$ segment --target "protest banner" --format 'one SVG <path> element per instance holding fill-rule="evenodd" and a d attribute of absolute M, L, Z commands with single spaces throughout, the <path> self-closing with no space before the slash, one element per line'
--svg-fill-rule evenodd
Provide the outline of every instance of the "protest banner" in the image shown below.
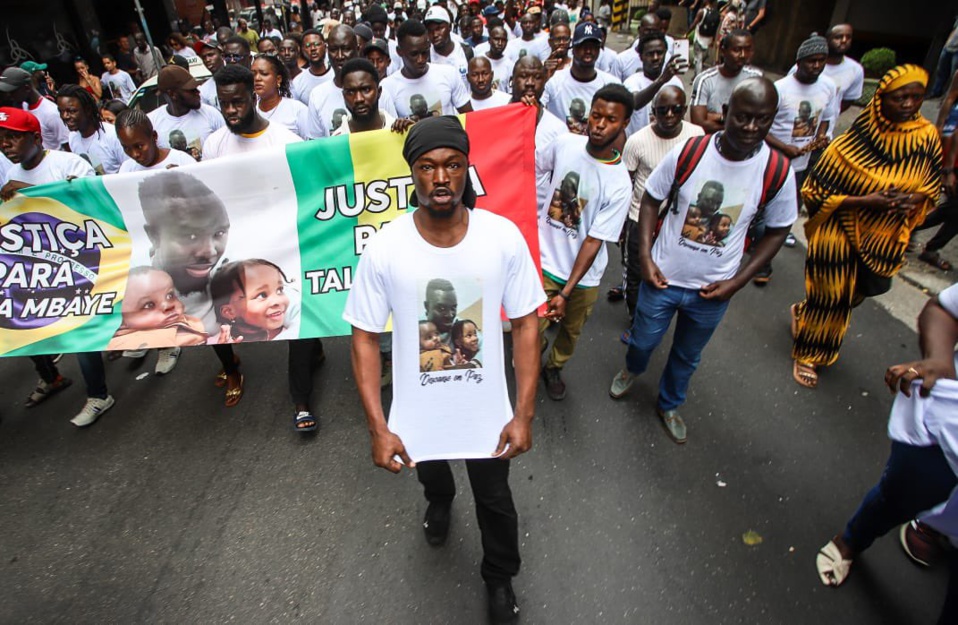
<path fill-rule="evenodd" d="M 173 169 L 80 179 L 30 188 L 0 207 L 0 356 L 210 344 L 218 342 L 276 340 L 347 335 L 351 328 L 340 318 L 358 259 L 367 241 L 377 230 L 407 210 L 413 187 L 409 169 L 402 157 L 403 136 L 384 130 L 289 145 L 286 149 L 235 156 Z M 470 173 L 479 197 L 477 206 L 508 217 L 519 226 L 536 261 L 539 257 L 536 224 L 534 156 L 535 109 L 518 104 L 460 116 L 471 142 Z M 261 306 L 239 304 L 238 298 L 254 279 L 262 282 Z"/>

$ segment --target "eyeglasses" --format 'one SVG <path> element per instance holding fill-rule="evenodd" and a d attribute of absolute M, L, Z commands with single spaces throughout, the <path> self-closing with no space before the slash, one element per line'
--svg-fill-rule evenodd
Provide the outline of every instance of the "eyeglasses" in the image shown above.
<path fill-rule="evenodd" d="M 673 105 L 671 106 L 658 106 L 653 108 L 653 111 L 656 116 L 661 117 L 670 112 L 677 116 L 683 116 L 687 108 L 685 105 Z"/>
<path fill-rule="evenodd" d="M 249 55 L 243 54 L 227 53 L 222 55 L 224 60 L 227 62 L 235 63 L 241 61 Z"/>

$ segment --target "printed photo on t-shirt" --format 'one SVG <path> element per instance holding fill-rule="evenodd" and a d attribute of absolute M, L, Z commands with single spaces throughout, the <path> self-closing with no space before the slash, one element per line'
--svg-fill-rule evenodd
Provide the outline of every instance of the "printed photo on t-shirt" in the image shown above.
<path fill-rule="evenodd" d="M 417 119 L 423 119 L 429 117 L 438 116 L 442 116 L 442 103 L 438 100 L 431 105 L 427 101 L 425 96 L 421 94 L 415 94 L 410 97 L 409 106 L 412 116 Z"/>
<path fill-rule="evenodd" d="M 580 176 L 578 172 L 570 171 L 565 176 L 553 194 L 548 211 L 549 218 L 572 230 L 576 230 L 581 222 L 581 215 L 588 200 L 579 197 L 579 188 Z"/>
<path fill-rule="evenodd" d="M 815 136 L 819 118 L 820 118 L 822 111 L 820 110 L 813 112 L 812 102 L 804 100 L 799 103 L 798 115 L 793 119 L 792 138 L 802 138 Z"/>
<path fill-rule="evenodd" d="M 334 132 L 339 129 L 342 125 L 345 119 L 347 119 L 348 114 L 346 110 L 342 108 L 338 108 L 333 111 L 333 114 L 331 120 L 331 132 Z"/>
<path fill-rule="evenodd" d="M 419 321 L 419 358 L 420 372 L 434 372 L 448 370 L 482 368 L 481 357 L 482 346 L 481 329 L 482 310 L 481 281 L 474 278 L 457 279 L 455 283 L 445 278 L 434 278 L 420 284 L 423 301 L 424 311 Z"/>
<path fill-rule="evenodd" d="M 566 123 L 569 130 L 572 134 L 586 135 L 587 131 L 586 102 L 580 98 L 573 98 L 570 103 L 568 113 L 566 117 Z"/>
<path fill-rule="evenodd" d="M 202 156 L 202 141 L 197 137 L 192 142 L 188 142 L 185 133 L 179 129 L 175 129 L 169 132 L 168 141 L 171 148 L 177 150 L 190 154 L 196 161 L 200 161 Z"/>
<path fill-rule="evenodd" d="M 742 211 L 744 203 L 732 198 L 721 181 L 707 180 L 699 188 L 695 200 L 690 203 L 682 229 L 681 235 L 683 239 L 697 243 L 715 247 L 725 247 L 728 238 Z"/>
<path fill-rule="evenodd" d="M 103 165 L 101 161 L 95 159 L 90 153 L 79 153 L 78 155 L 88 162 L 95 171 L 96 175 L 101 176 L 106 174 L 106 172 Z"/>

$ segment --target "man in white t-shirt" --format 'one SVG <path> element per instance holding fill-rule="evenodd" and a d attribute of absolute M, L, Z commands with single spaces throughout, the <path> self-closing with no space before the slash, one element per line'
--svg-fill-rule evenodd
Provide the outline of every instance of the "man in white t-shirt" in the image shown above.
<path fill-rule="evenodd" d="M 360 58 L 348 61 L 343 65 L 342 74 L 344 104 L 349 116 L 331 136 L 336 136 L 360 132 L 390 128 L 393 132 L 404 133 L 414 122 L 407 118 L 396 119 L 393 115 L 380 107 L 380 93 L 379 84 L 381 80 L 378 72 L 369 60 Z"/>
<path fill-rule="evenodd" d="M 366 10 L 363 15 L 364 21 L 369 24 L 375 39 L 385 41 L 389 49 L 384 52 L 388 55 L 389 61 L 387 68 L 387 73 L 383 76 L 394 73 L 400 70 L 402 66 L 402 59 L 398 51 L 398 43 L 393 39 L 388 37 L 387 31 L 389 23 L 389 18 L 385 10 L 382 6 L 375 4 L 371 4 Z"/>
<path fill-rule="evenodd" d="M 406 117 L 418 120 L 433 116 L 450 115 L 472 111 L 468 88 L 459 78 L 457 70 L 446 65 L 430 63 L 430 43 L 425 26 L 416 19 L 408 19 L 400 26 L 397 32 L 400 53 L 403 58 L 402 70 L 386 77 L 381 83 L 383 97 L 392 101 L 398 117 Z"/>
<path fill-rule="evenodd" d="M 621 84 L 610 84 L 599 89 L 592 98 L 586 135 L 565 135 L 554 140 L 543 161 L 543 167 L 551 171 L 551 187 L 539 208 L 538 219 L 543 283 L 550 300 L 546 315 L 541 321 L 540 330 L 544 332 L 551 321 L 558 322 L 558 331 L 542 372 L 548 397 L 555 401 L 564 399 L 567 389 L 559 373 L 573 354 L 577 341 L 597 299 L 598 287 L 608 260 L 605 242 L 618 242 L 628 210 L 631 185 L 619 152 L 614 147 L 632 114 L 633 96 Z M 543 334 L 542 349 L 548 344 Z"/>
<path fill-rule="evenodd" d="M 30 73 L 20 68 L 12 67 L 4 70 L 0 79 L 0 93 L 11 106 L 20 106 L 35 116 L 40 121 L 44 148 L 53 150 L 62 149 L 68 142 L 68 136 L 69 132 L 59 115 L 59 110 L 54 102 L 42 96 L 37 90 L 32 82 Z"/>
<path fill-rule="evenodd" d="M 98 175 L 102 175 L 116 173 L 126 158 L 118 139 L 113 125 L 101 122 L 96 100 L 90 93 L 78 85 L 64 85 L 57 93 L 57 105 L 63 120 L 70 132 L 69 141 L 70 151 L 84 158 L 91 164 Z"/>
<path fill-rule="evenodd" d="M 512 70 L 516 59 L 508 57 L 505 53 L 508 41 L 507 32 L 504 26 L 500 24 L 496 24 L 489 29 L 490 37 L 487 47 L 480 56 L 488 59 L 493 75 L 493 88 L 500 92 L 509 93 Z"/>
<path fill-rule="evenodd" d="M 158 142 L 161 147 L 168 147 L 186 152 L 196 159 L 200 160 L 204 142 L 213 132 L 224 126 L 223 117 L 217 109 L 202 103 L 197 82 L 188 71 L 176 65 L 168 65 L 161 70 L 158 77 L 158 91 L 163 94 L 168 104 L 147 114 L 158 136 Z"/>
<path fill-rule="evenodd" d="M 516 62 L 512 79 L 512 101 L 536 107 L 538 111 L 535 138 L 535 148 L 537 207 L 542 205 L 551 187 L 551 169 L 546 163 L 550 158 L 547 153 L 551 148 L 551 143 L 558 137 L 569 133 L 565 123 L 542 106 L 541 99 L 546 81 L 544 71 L 544 65 L 538 57 L 527 54 Z"/>
<path fill-rule="evenodd" d="M 733 90 L 741 82 L 751 77 L 762 76 L 761 71 L 750 66 L 754 51 L 752 34 L 745 30 L 735 29 L 723 38 L 719 44 L 722 60 L 720 64 L 697 75 L 693 81 L 690 102 L 690 121 L 703 127 L 707 133 L 717 132 L 725 127 L 725 108 Z"/>
<path fill-rule="evenodd" d="M 228 155 L 256 151 L 303 141 L 297 135 L 280 124 L 273 124 L 259 114 L 256 107 L 256 97 L 253 87 L 253 75 L 251 71 L 238 65 L 231 65 L 223 67 L 213 77 L 217 87 L 217 93 L 225 125 L 210 135 L 203 144 L 203 160 L 216 158 Z"/>
<path fill-rule="evenodd" d="M 29 187 L 95 175 L 93 168 L 83 158 L 69 152 L 47 150 L 42 147 L 41 128 L 36 116 L 19 108 L 3 107 L 0 111 L 0 149 L 13 164 L 7 174 L 7 181 L 0 191 L 0 200 L 7 201 L 19 190 Z M 86 386 L 87 400 L 80 412 L 70 420 L 77 428 L 91 425 L 115 404 L 114 399 L 108 392 L 102 358 L 100 352 L 85 352 L 76 354 Z M 49 356 L 31 357 L 39 371 L 47 370 L 37 389 L 41 397 L 67 387 Z M 36 400 L 34 394 L 30 399 L 35 403 L 43 399 Z"/>
<path fill-rule="evenodd" d="M 682 122 L 687 109 L 685 92 L 679 87 L 668 84 L 659 91 L 651 106 L 655 113 L 654 121 L 629 137 L 624 148 L 623 161 L 632 178 L 632 198 L 624 232 L 623 251 L 623 262 L 625 266 L 625 296 L 630 322 L 634 317 L 641 276 L 639 261 L 639 209 L 645 190 L 645 183 L 652 172 L 673 148 L 684 144 L 690 138 L 704 134 L 703 129 L 689 122 Z"/>
<path fill-rule="evenodd" d="M 686 60 L 674 55 L 666 65 L 667 45 L 664 35 L 660 33 L 653 33 L 641 39 L 637 47 L 643 63 L 642 69 L 628 77 L 623 85 L 634 94 L 635 100 L 634 105 L 635 109 L 626 132 L 629 136 L 648 125 L 650 120 L 648 106 L 660 89 L 667 85 L 675 86 L 684 90 L 684 85 L 677 75 L 687 69 Z"/>
<path fill-rule="evenodd" d="M 517 514 L 508 482 L 510 459 L 530 449 L 538 362 L 536 309 L 546 300 L 529 249 L 514 223 L 475 206 L 476 197 L 468 172 L 469 139 L 457 119 L 447 116 L 423 120 L 411 127 L 402 152 L 412 171 L 415 212 L 405 213 L 368 241 L 359 263 L 343 316 L 353 327 L 352 346 L 354 373 L 371 435 L 373 463 L 398 474 L 404 466 L 415 467 L 428 502 L 423 527 L 428 544 L 441 546 L 447 538 L 451 505 L 457 490 L 447 459 L 465 458 L 474 498 L 484 553 L 480 571 L 488 592 L 488 607 L 493 623 L 515 622 L 519 611 L 511 581 L 520 568 Z M 379 339 L 391 315 L 394 340 L 393 399 L 387 424 L 381 398 Z M 505 357 L 500 321 L 500 309 L 511 319 L 516 391 L 515 412 L 509 404 L 505 373 Z M 448 344 L 442 340 L 433 317 L 455 319 L 469 309 L 469 317 L 453 321 Z"/>
<path fill-rule="evenodd" d="M 307 30 L 302 37 L 302 50 L 310 65 L 291 81 L 291 88 L 292 96 L 308 106 L 311 92 L 315 87 L 333 80 L 335 74 L 327 64 L 327 48 L 325 38 L 320 30 Z"/>
<path fill-rule="evenodd" d="M 837 100 L 840 106 L 840 112 L 843 112 L 862 97 L 864 78 L 864 71 L 860 63 L 846 55 L 852 45 L 854 32 L 851 24 L 838 24 L 830 28 L 826 34 L 828 49 L 826 63 L 822 75 L 832 80 L 836 84 L 838 96 Z M 793 66 L 789 73 L 794 73 L 798 66 Z"/>
<path fill-rule="evenodd" d="M 514 62 L 520 58 L 527 55 L 539 57 L 540 51 L 549 49 L 547 36 L 539 31 L 541 20 L 541 8 L 540 13 L 534 14 L 527 12 L 518 20 L 522 35 L 511 40 L 507 44 L 505 55 Z"/>
<path fill-rule="evenodd" d="M 330 62 L 334 75 L 333 80 L 322 83 L 313 89 L 308 100 L 308 135 L 312 140 L 329 136 L 335 131 L 349 118 L 343 99 L 341 73 L 344 64 L 349 60 L 358 57 L 357 39 L 352 28 L 344 24 L 339 24 L 331 29 L 326 39 Z"/>
<path fill-rule="evenodd" d="M 446 65 L 455 69 L 464 85 L 467 84 L 468 63 L 474 56 L 473 49 L 467 44 L 453 41 L 451 37 L 451 23 L 448 11 L 440 5 L 433 5 L 426 13 L 423 19 L 431 43 L 430 60 L 434 65 Z"/>
<path fill-rule="evenodd" d="M 814 34 L 801 44 L 796 55 L 797 71 L 775 82 L 779 97 L 779 104 L 776 116 L 767 138 L 769 145 L 786 155 L 790 160 L 792 169 L 795 173 L 799 205 L 801 205 L 800 190 L 810 165 L 827 146 L 832 135 L 840 108 L 837 86 L 822 73 L 826 63 L 827 43 L 825 38 Z M 755 276 L 755 285 L 762 286 L 769 283 L 773 269 L 770 263 L 760 269 Z M 784 244 L 792 248 L 796 242 L 791 233 Z"/>
<path fill-rule="evenodd" d="M 204 41 L 198 45 L 198 53 L 205 66 L 212 76 L 216 72 L 225 65 L 222 50 L 215 40 L 209 41 Z M 199 89 L 202 102 L 217 109 L 219 108 L 219 104 L 216 98 L 216 88 L 215 83 L 212 79 L 208 79 L 200 85 Z"/>
<path fill-rule="evenodd" d="M 587 127 L 587 112 L 594 94 L 605 85 L 620 83 L 616 76 L 594 69 L 601 47 L 601 34 L 597 25 L 590 22 L 583 22 L 576 27 L 572 41 L 573 62 L 570 67 L 557 71 L 546 84 L 542 99 L 542 103 L 548 110 L 561 119 L 565 120 L 571 133 L 584 134 Z"/>
<path fill-rule="evenodd" d="M 637 44 L 642 38 L 654 33 L 660 33 L 664 34 L 661 21 L 654 13 L 650 11 L 643 15 L 639 22 L 638 33 L 638 38 L 636 41 L 636 46 L 628 48 L 619 53 L 617 59 L 617 75 L 621 81 L 625 81 L 628 77 L 642 69 L 642 63 L 639 53 Z M 668 62 L 669 58 L 667 57 L 664 62 Z"/>
<path fill-rule="evenodd" d="M 658 165 L 646 182 L 639 215 L 639 263 L 642 277 L 625 366 L 613 379 L 610 394 L 615 400 L 625 395 L 638 375 L 643 374 L 676 313 L 679 317 L 670 354 L 658 388 L 657 413 L 673 442 L 685 443 L 688 431 L 677 409 L 684 403 L 689 382 L 700 360 L 701 354 L 725 313 L 729 301 L 780 248 L 797 214 L 795 176 L 789 169 L 783 185 L 762 211 L 766 226 L 765 235 L 753 244 L 748 261 L 742 264 L 747 231 L 758 213 L 770 148 L 764 143 L 778 104 L 775 86 L 765 78 L 751 78 L 738 85 L 730 98 L 726 130 L 706 139 L 708 145 L 686 181 L 672 195 L 678 157 L 684 146 L 676 146 Z M 653 245 L 653 234 L 663 202 L 672 196 L 675 201 L 669 205 Z"/>
<path fill-rule="evenodd" d="M 136 86 L 130 74 L 118 67 L 115 58 L 111 55 L 103 55 L 101 59 L 105 70 L 101 77 L 101 84 L 104 89 L 104 99 L 118 99 L 126 103 L 136 90 Z"/>
<path fill-rule="evenodd" d="M 483 56 L 476 56 L 469 63 L 469 70 L 467 77 L 470 88 L 471 101 L 473 110 L 479 110 L 507 105 L 512 101 L 507 93 L 494 88 L 494 76 L 490 60 Z"/>

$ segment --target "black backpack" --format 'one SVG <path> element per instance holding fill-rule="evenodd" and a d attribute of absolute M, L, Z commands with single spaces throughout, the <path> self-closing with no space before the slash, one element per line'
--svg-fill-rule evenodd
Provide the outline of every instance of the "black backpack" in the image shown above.
<path fill-rule="evenodd" d="M 700 25 L 698 30 L 701 35 L 707 37 L 713 37 L 716 33 L 720 24 L 721 18 L 720 12 L 716 9 L 711 9 L 705 8 L 706 12 Z"/>

